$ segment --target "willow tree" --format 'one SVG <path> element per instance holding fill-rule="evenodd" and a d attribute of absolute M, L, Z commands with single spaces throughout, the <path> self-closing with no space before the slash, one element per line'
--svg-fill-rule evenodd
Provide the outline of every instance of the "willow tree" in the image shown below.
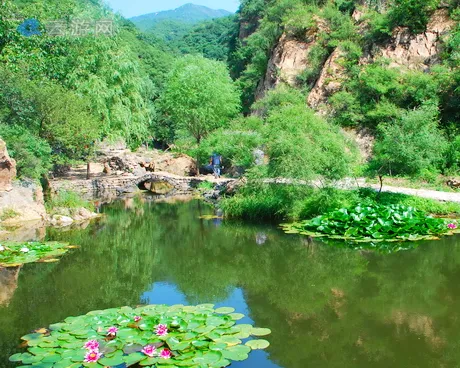
<path fill-rule="evenodd" d="M 187 56 L 178 60 L 175 64 L 167 82 L 165 91 L 160 101 L 160 105 L 166 115 L 172 121 L 176 128 L 188 131 L 195 139 L 197 144 L 212 131 L 226 125 L 238 112 L 240 108 L 240 102 L 239 93 L 232 80 L 224 63 L 206 59 L 200 56 Z"/>

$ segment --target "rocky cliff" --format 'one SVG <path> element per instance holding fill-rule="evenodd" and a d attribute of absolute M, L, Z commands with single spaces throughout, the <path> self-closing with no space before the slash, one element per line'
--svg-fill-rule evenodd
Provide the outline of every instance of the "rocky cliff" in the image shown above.
<path fill-rule="evenodd" d="M 12 225 L 32 221 L 44 221 L 46 217 L 43 194 L 41 186 L 29 181 L 16 181 L 16 164 L 14 160 L 9 157 L 5 142 L 0 139 L 0 224 L 7 225 Z"/>
<path fill-rule="evenodd" d="M 360 65 L 371 63 L 380 58 L 388 59 L 390 67 L 409 70 L 419 70 L 428 72 L 432 66 L 440 62 L 440 57 L 444 37 L 452 30 L 456 23 L 450 18 L 448 9 L 442 8 L 435 11 L 431 17 L 425 32 L 413 35 L 407 27 L 396 27 L 390 39 L 383 43 L 367 45 L 359 62 Z M 302 41 L 283 33 L 273 50 L 269 59 L 266 73 L 259 83 L 256 94 L 256 99 L 262 98 L 268 90 L 273 89 L 282 82 L 296 87 L 298 77 L 309 65 L 308 55 L 317 43 L 317 34 L 322 30 L 327 30 L 327 26 L 318 19 L 316 29 L 305 36 Z M 308 106 L 323 112 L 329 96 L 340 90 L 345 77 L 343 63 L 343 52 L 340 45 L 330 52 L 322 65 L 321 70 L 307 99 Z M 364 32 L 367 26 L 367 18 L 363 16 L 365 7 L 355 10 L 352 17 L 359 31 Z"/>

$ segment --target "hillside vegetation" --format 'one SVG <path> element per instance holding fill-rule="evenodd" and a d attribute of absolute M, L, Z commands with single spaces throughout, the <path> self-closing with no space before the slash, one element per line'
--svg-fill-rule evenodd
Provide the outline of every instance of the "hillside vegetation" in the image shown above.
<path fill-rule="evenodd" d="M 202 6 L 189 3 L 182 6 L 176 9 L 172 10 L 156 12 L 130 18 L 131 21 L 142 31 L 147 31 L 165 40 L 170 41 L 184 36 L 197 24 L 202 22 L 229 16 L 232 14 L 224 9 L 217 10 Z"/>
<path fill-rule="evenodd" d="M 195 156 L 203 164 L 215 150 L 223 154 L 226 166 L 233 175 L 245 172 L 249 179 L 282 177 L 318 181 L 326 188 L 334 180 L 355 175 L 399 175 L 435 180 L 439 174 L 456 175 L 460 164 L 460 54 L 459 0 L 415 2 L 411 0 L 243 0 L 238 14 L 193 25 L 187 32 L 170 38 L 155 32 L 142 32 L 131 22 L 115 14 L 101 2 L 90 0 L 13 1 L 5 0 L 0 17 L 0 74 L 3 82 L 0 86 L 0 134 L 19 163 L 19 175 L 40 179 L 54 167 L 90 159 L 96 142 L 105 139 L 125 139 L 133 149 L 148 141 Z M 270 213 L 278 212 L 292 197 L 313 198 L 317 195 L 290 189 L 286 192 L 248 185 L 246 195 L 256 201 L 264 195 Z M 76 19 L 112 19 L 115 25 L 113 35 L 72 34 Z M 364 163 L 353 139 L 343 133 L 344 128 L 355 131 L 365 128 L 375 139 L 370 159 Z M 48 20 L 63 20 L 69 31 L 64 35 L 52 36 L 46 26 Z"/>

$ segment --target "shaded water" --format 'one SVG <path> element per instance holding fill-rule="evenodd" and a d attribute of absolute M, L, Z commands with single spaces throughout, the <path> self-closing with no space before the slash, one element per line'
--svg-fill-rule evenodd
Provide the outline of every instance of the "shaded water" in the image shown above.
<path fill-rule="evenodd" d="M 108 217 L 86 229 L 62 233 L 54 231 L 48 234 L 48 239 L 69 241 L 82 247 L 72 251 L 55 264 L 33 264 L 24 266 L 17 275 L 3 282 L 9 292 L 0 299 L 0 367 L 13 367 L 6 358 L 17 351 L 18 338 L 33 329 L 63 320 L 66 316 L 84 314 L 91 310 L 144 303 L 186 304 L 209 303 L 233 307 L 249 316 L 241 323 L 254 322 L 258 327 L 271 327 L 270 346 L 265 352 L 252 352 L 249 359 L 231 367 L 283 367 L 287 368 L 324 367 L 382 368 L 395 367 L 458 367 L 460 363 L 460 248 L 459 237 L 421 244 L 418 249 L 391 255 L 381 255 L 335 248 L 319 243 L 309 244 L 305 238 L 287 235 L 272 227 L 230 224 L 214 220 L 201 220 L 198 216 L 212 213 L 213 209 L 200 202 L 171 204 L 146 202 L 140 199 L 116 203 L 103 208 Z"/>

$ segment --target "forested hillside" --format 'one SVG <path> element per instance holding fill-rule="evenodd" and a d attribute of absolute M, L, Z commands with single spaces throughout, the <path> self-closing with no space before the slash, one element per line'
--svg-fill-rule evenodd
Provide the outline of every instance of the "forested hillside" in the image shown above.
<path fill-rule="evenodd" d="M 242 89 L 245 109 L 249 113 L 253 101 L 264 96 L 266 91 L 284 83 L 303 91 L 309 106 L 319 112 L 335 125 L 345 127 L 368 127 L 377 137 L 374 162 L 377 168 L 387 173 L 400 174 L 419 174 L 428 170 L 454 171 L 458 169 L 458 132 L 460 92 L 459 49 L 460 38 L 458 1 L 442 2 L 438 1 L 418 2 L 403 0 L 379 1 L 262 1 L 253 0 L 243 2 L 240 12 L 240 45 L 232 55 L 230 66 Z M 404 140 L 394 140 L 398 137 L 404 136 Z"/>
<path fill-rule="evenodd" d="M 198 24 L 185 35 L 172 42 L 165 42 L 150 32 L 142 33 L 130 22 L 114 14 L 101 3 L 81 0 L 47 1 L 36 0 L 32 2 L 5 1 L 1 17 L 0 71 L 3 79 L 0 97 L 2 133 L 15 157 L 20 158 L 22 175 L 39 177 L 56 164 L 85 159 L 90 156 L 93 143 L 101 139 L 123 137 L 133 148 L 150 139 L 205 160 L 213 150 L 220 150 L 234 172 L 242 172 L 253 167 L 253 151 L 261 148 L 269 158 L 260 175 L 308 179 L 313 178 L 334 179 L 354 174 L 409 175 L 430 179 L 441 173 L 456 174 L 460 160 L 459 112 L 460 92 L 459 50 L 460 40 L 458 0 L 417 2 L 406 0 L 337 0 L 321 1 L 289 0 L 244 0 L 237 15 Z M 112 19 L 116 27 L 113 35 L 72 34 L 73 19 Z M 364 129 L 370 142 L 365 164 L 357 159 L 357 148 L 352 137 Z M 67 34 L 55 37 L 47 32 L 46 20 L 66 19 Z M 26 36 L 18 31 L 24 19 L 37 19 L 39 33 Z M 217 106 L 215 97 L 219 92 L 228 97 L 223 106 Z M 241 107 L 233 98 L 241 95 Z"/>
<path fill-rule="evenodd" d="M 193 28 L 193 26 L 202 22 L 229 16 L 232 14 L 222 9 L 217 10 L 202 6 L 189 3 L 173 10 L 164 11 L 137 16 L 129 19 L 142 31 L 154 34 L 158 37 L 167 41 L 171 41 L 184 36 Z"/>
<path fill-rule="evenodd" d="M 122 137 L 134 148 L 152 134 L 158 114 L 154 104 L 161 90 L 173 56 L 151 37 L 143 38 L 131 23 L 115 15 L 100 2 L 80 0 L 54 1 L 8 1 L 3 1 L 0 16 L 0 72 L 2 82 L 0 86 L 0 134 L 6 140 L 13 155 L 18 161 L 20 175 L 36 178 L 46 174 L 53 164 L 61 164 L 84 159 L 90 155 L 93 142 L 106 137 Z M 88 29 L 81 28 L 80 21 L 95 22 L 99 20 L 113 22 L 114 31 L 109 34 L 96 34 L 95 24 Z M 55 21 L 60 21 L 60 32 L 57 36 L 50 33 Z M 28 19 L 34 20 L 28 23 L 23 21 Z M 25 28 L 27 32 L 21 32 L 21 27 Z"/>

